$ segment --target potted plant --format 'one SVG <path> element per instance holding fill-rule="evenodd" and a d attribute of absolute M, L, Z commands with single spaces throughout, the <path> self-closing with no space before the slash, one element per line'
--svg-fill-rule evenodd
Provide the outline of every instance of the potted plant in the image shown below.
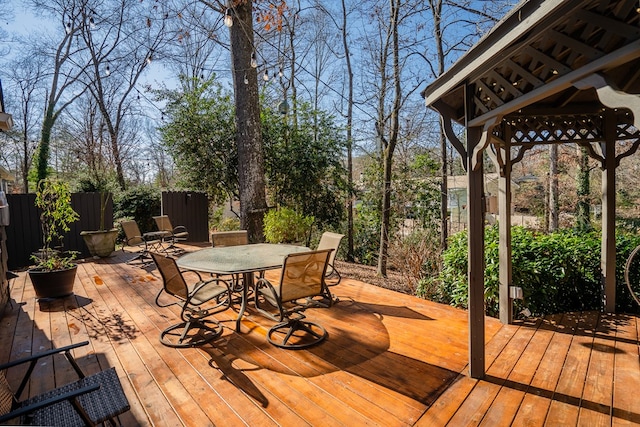
<path fill-rule="evenodd" d="M 31 258 L 37 263 L 28 272 L 38 298 L 52 298 L 61 297 L 72 294 L 77 267 L 74 261 L 76 256 L 76 252 L 65 252 L 52 245 L 59 244 L 61 249 L 64 233 L 70 230 L 69 225 L 79 219 L 78 213 L 74 211 L 71 205 L 71 195 L 68 183 L 55 179 L 43 179 L 38 184 L 35 205 L 42 210 L 40 218 L 43 242 L 43 247 Z"/>
<path fill-rule="evenodd" d="M 92 256 L 96 257 L 109 257 L 115 250 L 115 245 L 118 234 L 118 229 L 114 228 L 106 229 L 105 218 L 105 212 L 108 201 L 111 196 L 110 192 L 102 191 L 100 194 L 100 229 L 92 231 L 81 231 L 80 235 L 82 236 Z"/>

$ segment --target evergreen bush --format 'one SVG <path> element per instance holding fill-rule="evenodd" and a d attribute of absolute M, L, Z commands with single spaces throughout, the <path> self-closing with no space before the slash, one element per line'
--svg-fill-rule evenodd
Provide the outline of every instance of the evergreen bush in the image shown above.
<path fill-rule="evenodd" d="M 512 284 L 523 288 L 524 299 L 516 302 L 516 313 L 527 307 L 533 315 L 538 315 L 587 310 L 599 310 L 603 307 L 600 263 L 601 240 L 599 231 L 580 231 L 568 229 L 549 234 L 537 233 L 522 227 L 512 227 Z M 463 231 L 451 236 L 448 249 L 443 253 L 443 267 L 438 279 L 436 299 L 462 308 L 467 308 L 467 232 Z M 499 313 L 499 245 L 498 226 L 485 229 L 485 298 L 487 314 L 496 317 Z M 640 243 L 640 235 L 618 231 L 616 241 L 617 252 L 616 267 L 616 294 L 617 310 L 625 312 L 640 312 L 639 308 L 631 298 L 624 281 L 624 265 L 632 249 Z M 431 282 L 423 281 L 425 287 Z"/>
<path fill-rule="evenodd" d="M 283 207 L 283 208 L 271 210 L 264 216 L 264 230 L 265 240 L 270 243 L 301 243 L 307 240 L 312 226 L 314 222 L 314 217 L 310 216 L 305 216 L 297 212 L 292 209 Z"/>

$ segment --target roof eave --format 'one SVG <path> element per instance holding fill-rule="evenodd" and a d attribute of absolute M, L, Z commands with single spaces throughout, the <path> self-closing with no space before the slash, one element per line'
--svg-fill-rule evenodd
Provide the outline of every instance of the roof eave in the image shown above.
<path fill-rule="evenodd" d="M 566 5 L 573 8 L 584 2 L 573 2 L 565 0 L 525 0 L 519 4 L 488 33 L 482 38 L 449 69 L 440 76 L 422 92 L 426 104 L 429 108 L 439 99 L 451 91 L 460 86 L 466 81 L 470 80 L 470 76 L 479 74 L 496 63 L 495 57 L 501 56 L 506 47 L 518 40 L 545 19 L 551 16 L 563 16 L 558 10 Z"/>

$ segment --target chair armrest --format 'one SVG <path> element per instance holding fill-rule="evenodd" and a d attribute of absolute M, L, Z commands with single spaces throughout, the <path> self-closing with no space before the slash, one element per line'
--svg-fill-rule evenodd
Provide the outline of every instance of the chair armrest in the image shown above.
<path fill-rule="evenodd" d="M 203 280 L 201 275 L 200 272 L 196 271 L 197 270 L 180 269 L 180 273 L 184 275 L 190 273 L 197 275 L 198 279 L 198 282 L 202 282 Z"/>
<path fill-rule="evenodd" d="M 185 226 L 175 226 L 172 232 L 174 234 L 185 232 L 187 232 L 187 230 Z"/>
<path fill-rule="evenodd" d="M 22 393 L 38 360 L 41 358 L 60 353 L 64 353 L 67 359 L 80 379 L 85 377 L 85 376 L 73 357 L 70 352 L 70 350 L 90 344 L 89 341 L 82 342 L 55 349 L 53 349 L 24 358 L 20 359 L 0 365 L 0 370 L 4 370 L 14 366 L 26 363 L 30 363 L 14 395 L 19 397 Z"/>
<path fill-rule="evenodd" d="M 37 360 L 43 357 L 46 357 L 51 355 L 69 351 L 69 350 L 84 346 L 89 344 L 89 341 L 82 342 L 55 349 L 53 349 L 39 353 L 20 359 L 19 359 L 0 365 L 0 370 L 4 370 L 14 366 L 20 365 L 20 364 Z"/>
<path fill-rule="evenodd" d="M 123 240 L 125 246 L 133 247 L 137 246 L 141 246 L 143 243 L 146 248 L 147 244 L 147 240 L 144 237 L 140 236 L 135 236 L 127 239 L 126 236 Z M 136 243 L 132 243 L 133 241 L 137 241 Z"/>
<path fill-rule="evenodd" d="M 194 286 L 194 288 L 191 294 L 192 296 L 196 294 L 203 288 L 207 286 L 211 283 L 214 282 L 218 282 L 219 285 L 221 281 L 227 289 L 227 292 L 231 293 L 231 288 L 227 280 L 217 277 L 205 281 L 201 281 Z"/>
<path fill-rule="evenodd" d="M 58 395 L 42 401 L 21 407 L 0 417 L 0 422 L 6 421 L 28 414 L 37 410 L 60 402 L 66 400 L 70 400 L 76 397 L 100 389 L 100 384 L 94 384 L 94 385 L 83 387 L 79 389 Z"/>

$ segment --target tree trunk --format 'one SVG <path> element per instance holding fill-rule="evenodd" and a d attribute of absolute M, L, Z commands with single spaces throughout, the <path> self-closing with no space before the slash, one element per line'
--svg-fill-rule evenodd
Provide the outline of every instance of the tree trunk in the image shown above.
<path fill-rule="evenodd" d="M 441 159 L 442 164 L 441 167 L 441 208 L 440 212 L 441 218 L 441 250 L 443 251 L 447 248 L 448 234 L 448 185 L 447 180 L 448 176 L 447 163 L 447 141 L 442 120 L 445 119 L 441 117 L 439 124 L 440 139 Z M 438 63 L 438 75 L 443 74 L 445 69 L 445 61 L 444 44 L 442 30 L 442 8 L 443 4 L 442 0 L 430 0 L 429 3 L 433 18 L 434 32 Z"/>
<path fill-rule="evenodd" d="M 389 236 L 391 209 L 391 183 L 392 163 L 391 156 L 386 152 L 389 150 L 385 150 L 383 157 L 383 177 L 382 202 L 381 223 L 380 246 L 377 271 L 377 274 L 386 278 L 388 252 Z"/>
<path fill-rule="evenodd" d="M 392 44 L 393 72 L 394 94 L 390 123 L 390 131 L 388 140 L 385 140 L 383 130 L 382 123 L 378 127 L 379 136 L 384 148 L 380 151 L 383 157 L 383 186 L 380 243 L 377 274 L 386 278 L 389 239 L 391 208 L 391 185 L 393 156 L 398 141 L 399 125 L 399 117 L 402 97 L 399 53 L 399 36 L 398 31 L 400 2 L 397 0 L 390 0 L 390 6 L 391 10 L 390 17 L 390 32 Z"/>
<path fill-rule="evenodd" d="M 238 173 L 240 204 L 240 213 L 241 227 L 247 230 L 251 242 L 264 242 L 263 223 L 263 216 L 267 209 L 265 192 L 264 169 L 264 164 L 258 95 L 257 70 L 250 66 L 252 53 L 254 53 L 252 11 L 252 1 L 245 1 L 235 6 L 235 16 L 238 22 L 230 28 L 231 56 L 235 94 L 236 137 L 238 149 Z"/>
<path fill-rule="evenodd" d="M 48 166 L 50 150 L 50 144 L 52 128 L 55 122 L 53 112 L 53 106 L 48 107 L 43 121 L 41 133 L 41 141 L 38 149 L 36 165 L 37 177 L 37 182 L 39 182 L 47 177 L 48 171 Z"/>
<path fill-rule="evenodd" d="M 118 132 L 114 129 L 110 128 L 109 130 L 111 142 L 111 150 L 116 168 L 116 174 L 117 180 L 121 190 L 124 191 L 126 190 L 126 184 L 125 180 L 122 166 L 122 162 L 120 154 L 120 149 L 118 138 Z"/>
<path fill-rule="evenodd" d="M 354 189 L 353 180 L 352 133 L 353 111 L 353 72 L 351 64 L 349 43 L 348 43 L 347 20 L 347 13 L 345 0 L 342 0 L 342 38 L 345 55 L 345 63 L 347 68 L 348 88 L 347 115 L 347 127 L 346 131 L 347 147 L 347 176 L 348 182 L 347 209 L 348 224 L 347 237 L 347 261 L 354 262 L 354 225 L 353 206 L 354 200 L 353 187 Z"/>

